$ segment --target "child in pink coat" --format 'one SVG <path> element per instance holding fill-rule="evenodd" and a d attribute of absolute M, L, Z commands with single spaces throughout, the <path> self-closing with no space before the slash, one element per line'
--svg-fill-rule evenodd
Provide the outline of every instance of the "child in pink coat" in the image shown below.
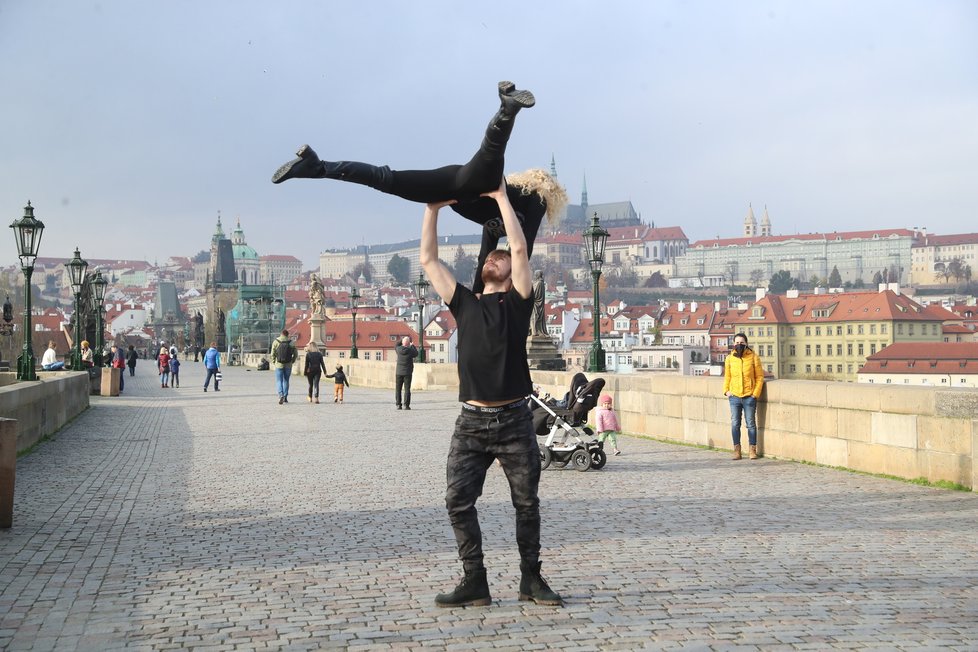
<path fill-rule="evenodd" d="M 604 442 L 607 438 L 611 442 L 615 455 L 621 454 L 617 444 L 617 436 L 620 430 L 620 426 L 617 416 L 612 407 L 612 399 L 610 395 L 604 394 L 599 398 L 599 407 L 596 413 L 596 429 L 599 442 Z"/>

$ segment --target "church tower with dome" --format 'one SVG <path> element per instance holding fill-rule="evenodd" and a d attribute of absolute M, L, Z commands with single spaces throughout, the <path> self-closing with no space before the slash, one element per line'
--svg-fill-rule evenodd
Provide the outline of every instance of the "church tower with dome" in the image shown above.
<path fill-rule="evenodd" d="M 256 285 L 260 283 L 260 263 L 258 253 L 247 244 L 239 217 L 235 228 L 231 235 L 231 241 L 234 264 L 237 281 L 245 285 Z"/>

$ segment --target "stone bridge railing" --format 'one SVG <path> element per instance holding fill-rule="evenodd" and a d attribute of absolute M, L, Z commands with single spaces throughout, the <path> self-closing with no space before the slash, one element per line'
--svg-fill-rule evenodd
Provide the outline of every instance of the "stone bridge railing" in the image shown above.
<path fill-rule="evenodd" d="M 974 457 L 978 446 L 978 390 L 791 380 L 778 380 L 767 383 L 758 408 L 759 448 L 764 455 L 905 478 L 955 482 L 975 490 L 978 486 L 978 463 Z M 605 391 L 613 395 L 624 432 L 722 449 L 731 449 L 729 406 L 719 378 L 635 374 L 601 374 L 607 380 Z M 344 360 L 352 385 L 392 388 L 394 380 L 393 362 Z M 455 365 L 441 364 L 415 365 L 414 389 L 451 389 L 458 386 Z M 533 381 L 558 398 L 567 391 L 572 372 L 532 371 Z"/>

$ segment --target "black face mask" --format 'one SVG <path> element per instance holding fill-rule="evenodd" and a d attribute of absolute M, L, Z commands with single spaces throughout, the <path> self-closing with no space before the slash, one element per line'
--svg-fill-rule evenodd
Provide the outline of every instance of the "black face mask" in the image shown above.
<path fill-rule="evenodd" d="M 736 344 L 734 348 L 735 352 L 734 354 L 738 357 L 742 357 L 743 354 L 747 347 L 746 344 Z"/>

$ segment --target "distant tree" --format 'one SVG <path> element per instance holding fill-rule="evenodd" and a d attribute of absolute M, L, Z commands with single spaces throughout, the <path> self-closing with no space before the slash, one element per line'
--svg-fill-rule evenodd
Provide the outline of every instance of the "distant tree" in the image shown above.
<path fill-rule="evenodd" d="M 395 254 L 388 263 L 387 268 L 387 272 L 397 283 L 402 285 L 406 284 L 410 281 L 409 277 L 410 273 L 410 263 L 408 259 Z"/>
<path fill-rule="evenodd" d="M 817 276 L 819 275 L 813 275 L 810 279 L 810 284 L 814 287 L 820 285 L 821 281 L 821 279 Z"/>
<path fill-rule="evenodd" d="M 902 268 L 895 264 L 891 264 L 888 270 L 888 282 L 896 283 L 900 282 L 900 280 L 902 273 Z"/>
<path fill-rule="evenodd" d="M 883 276 L 881 272 L 877 271 L 872 278 L 872 285 L 878 285 L 884 283 Z"/>
<path fill-rule="evenodd" d="M 668 283 L 664 276 L 659 271 L 655 271 L 644 283 L 644 287 L 649 288 L 658 288 L 667 287 Z"/>
<path fill-rule="evenodd" d="M 963 277 L 962 269 L 964 264 L 961 258 L 955 257 L 946 264 L 943 274 L 945 278 L 945 282 L 948 282 L 950 278 L 954 278 L 955 280 L 959 280 Z"/>
<path fill-rule="evenodd" d="M 841 275 L 836 264 L 833 268 L 828 278 L 828 287 L 842 287 L 842 280 Z"/>
<path fill-rule="evenodd" d="M 852 283 L 852 287 L 856 289 L 861 289 L 865 287 L 865 283 L 862 278 L 858 278 Z"/>
<path fill-rule="evenodd" d="M 372 282 L 374 273 L 373 266 L 369 263 L 360 263 L 353 268 L 351 275 L 354 280 L 359 278 L 362 275 L 368 282 Z"/>
<path fill-rule="evenodd" d="M 461 245 L 459 245 L 455 253 L 453 268 L 455 272 L 455 278 L 468 285 L 474 277 L 477 262 L 476 258 L 471 255 L 465 253 Z"/>
<path fill-rule="evenodd" d="M 208 262 L 210 258 L 210 252 L 206 250 L 202 250 L 191 258 L 191 262 L 195 264 L 199 263 Z"/>
<path fill-rule="evenodd" d="M 764 281 L 765 274 L 762 269 L 755 269 L 750 272 L 749 278 L 751 286 L 755 288 L 761 287 L 761 286 Z"/>
<path fill-rule="evenodd" d="M 779 270 L 777 273 L 776 271 L 769 281 L 768 288 L 771 293 L 782 294 L 791 288 L 795 281 L 787 270 Z"/>

